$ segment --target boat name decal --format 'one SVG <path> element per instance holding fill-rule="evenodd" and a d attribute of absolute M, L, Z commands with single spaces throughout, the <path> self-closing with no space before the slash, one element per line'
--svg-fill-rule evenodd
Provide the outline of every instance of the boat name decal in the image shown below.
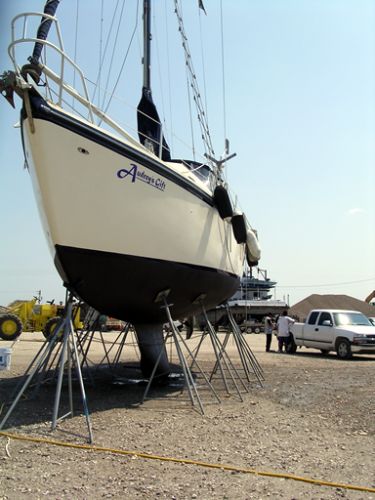
<path fill-rule="evenodd" d="M 117 171 L 117 178 L 123 179 L 130 178 L 133 184 L 137 180 L 144 182 L 153 187 L 162 191 L 165 191 L 166 184 L 164 180 L 160 178 L 156 178 L 147 174 L 144 170 L 140 170 L 138 166 L 132 163 L 129 169 L 121 169 Z"/>

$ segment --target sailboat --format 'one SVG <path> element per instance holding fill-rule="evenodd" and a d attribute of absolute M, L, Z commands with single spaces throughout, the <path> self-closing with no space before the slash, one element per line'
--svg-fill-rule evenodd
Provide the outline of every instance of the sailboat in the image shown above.
<path fill-rule="evenodd" d="M 9 54 L 15 69 L 2 74 L 0 91 L 14 107 L 14 92 L 22 99 L 21 130 L 22 144 L 45 234 L 57 269 L 65 286 L 79 298 L 103 314 L 130 322 L 135 326 L 140 344 L 158 345 L 162 343 L 162 326 L 166 321 L 166 312 L 157 299 L 161 292 L 166 292 L 174 319 L 186 318 L 199 310 L 202 305 L 209 309 L 231 297 L 238 288 L 246 257 L 250 265 L 256 265 L 260 255 L 256 232 L 250 226 L 244 214 L 236 212 L 223 177 L 223 169 L 230 156 L 228 151 L 217 161 L 211 147 L 207 148 L 204 162 L 173 158 L 152 96 L 151 81 L 151 0 L 143 1 L 143 79 L 141 97 L 137 110 L 138 137 L 134 137 L 111 118 L 90 99 L 84 75 L 76 64 L 64 51 L 59 23 L 55 14 L 60 0 L 47 0 L 43 12 L 20 14 L 13 21 Z M 33 49 L 27 63 L 17 60 L 18 47 L 26 44 Z M 41 19 L 36 37 L 25 32 L 30 17 Z M 65 79 L 71 68 L 80 82 L 79 90 Z M 179 2 L 174 0 L 180 30 L 185 35 Z M 52 26 L 57 34 L 55 44 L 47 39 Z M 66 106 L 68 99 L 76 101 L 77 108 Z M 203 122 L 203 136 L 208 135 Z M 57 62 L 53 68 L 49 61 Z"/>

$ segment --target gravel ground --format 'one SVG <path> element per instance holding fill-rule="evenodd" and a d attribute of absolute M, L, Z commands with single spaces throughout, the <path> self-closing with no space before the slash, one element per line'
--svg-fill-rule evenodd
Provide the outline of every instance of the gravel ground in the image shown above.
<path fill-rule="evenodd" d="M 129 382 L 138 372 L 133 362 L 137 359 L 136 350 L 129 342 L 123 351 L 120 364 L 112 371 L 93 368 L 103 356 L 103 345 L 97 341 L 90 349 L 91 376 L 85 375 L 85 383 L 95 446 L 134 452 L 126 455 L 109 451 L 81 449 L 0 437 L 0 499 L 94 499 L 98 498 L 237 499 L 375 499 L 375 492 L 351 490 L 339 485 L 353 485 L 375 490 L 375 403 L 374 380 L 375 356 L 358 356 L 349 361 L 338 360 L 334 354 L 323 356 L 318 351 L 300 350 L 294 356 L 264 351 L 265 338 L 261 335 L 249 335 L 245 337 L 265 373 L 262 386 L 253 375 L 241 402 L 229 377 L 230 395 L 224 390 L 222 381 L 216 376 L 212 381 L 222 401 L 219 405 L 197 371 L 197 386 L 204 408 L 204 415 L 191 406 L 186 389 L 181 391 L 179 385 L 152 389 L 146 401 L 141 405 L 146 383 Z M 88 430 L 84 416 L 78 387 L 74 383 L 74 406 L 78 415 L 59 422 L 57 428 L 51 432 L 51 418 L 55 392 L 53 383 L 42 386 L 34 399 L 31 388 L 19 402 L 4 428 L 5 432 L 82 445 L 87 443 Z M 0 398 L 3 403 L 7 401 L 41 344 L 41 334 L 24 333 L 13 349 L 11 370 L 0 372 Z M 207 339 L 198 353 L 199 365 L 210 374 L 215 361 Z M 135 453 L 141 453 L 220 465 L 216 468 L 142 457 Z M 313 479 L 334 485 L 320 485 L 281 477 L 261 476 L 262 472 Z M 227 350 L 243 379 L 243 374 L 232 338 Z M 226 465 L 258 471 L 259 475 L 224 469 Z M 66 387 L 64 382 L 60 411 L 65 412 L 67 408 Z M 188 342 L 191 349 L 198 344 L 196 338 Z M 106 339 L 114 339 L 118 334 L 106 334 Z M 1 347 L 8 347 L 10 343 L 2 342 Z M 2 417 L 8 408 L 4 404 Z"/>

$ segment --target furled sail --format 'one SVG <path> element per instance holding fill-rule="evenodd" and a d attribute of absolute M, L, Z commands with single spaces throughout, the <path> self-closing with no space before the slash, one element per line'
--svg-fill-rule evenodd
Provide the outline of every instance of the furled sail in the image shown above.
<path fill-rule="evenodd" d="M 165 161 L 169 161 L 171 159 L 170 150 L 162 132 L 162 127 L 155 104 L 153 103 L 151 91 L 149 88 L 143 87 L 142 96 L 137 109 L 138 131 L 140 142 L 151 150 Z M 162 147 L 162 151 L 160 155 L 160 147 Z"/>
<path fill-rule="evenodd" d="M 46 17 L 42 17 L 40 25 L 37 32 L 37 38 L 42 40 L 46 40 L 47 38 L 52 21 Z M 58 6 L 60 0 L 47 0 L 44 9 L 44 14 L 51 15 L 49 16 L 54 16 Z M 42 52 L 43 44 L 36 42 L 34 48 L 33 53 L 29 60 L 31 64 L 38 64 Z"/>

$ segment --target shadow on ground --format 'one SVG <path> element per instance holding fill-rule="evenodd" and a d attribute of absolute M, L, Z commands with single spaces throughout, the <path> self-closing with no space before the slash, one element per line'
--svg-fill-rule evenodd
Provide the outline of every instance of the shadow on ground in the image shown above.
<path fill-rule="evenodd" d="M 116 408 L 138 408 L 143 402 L 148 380 L 143 377 L 138 363 L 118 363 L 115 369 L 104 366 L 97 368 L 87 368 L 82 371 L 85 391 L 90 413 L 100 412 Z M 53 370 L 44 375 L 43 382 L 39 382 L 36 375 L 23 393 L 3 427 L 4 430 L 11 427 L 41 423 L 52 418 L 54 403 L 57 391 L 57 373 Z M 147 395 L 147 399 L 155 399 L 171 397 L 179 397 L 185 385 L 182 371 L 179 365 L 171 364 L 171 373 L 167 379 L 154 379 Z M 11 405 L 19 395 L 26 381 L 26 375 L 1 380 L 0 389 L 0 401 L 1 413 L 0 420 L 3 419 Z M 72 384 L 73 406 L 76 415 L 83 411 L 83 401 L 78 378 L 72 369 Z M 59 409 L 59 415 L 69 411 L 69 381 L 66 373 L 63 379 Z"/>

